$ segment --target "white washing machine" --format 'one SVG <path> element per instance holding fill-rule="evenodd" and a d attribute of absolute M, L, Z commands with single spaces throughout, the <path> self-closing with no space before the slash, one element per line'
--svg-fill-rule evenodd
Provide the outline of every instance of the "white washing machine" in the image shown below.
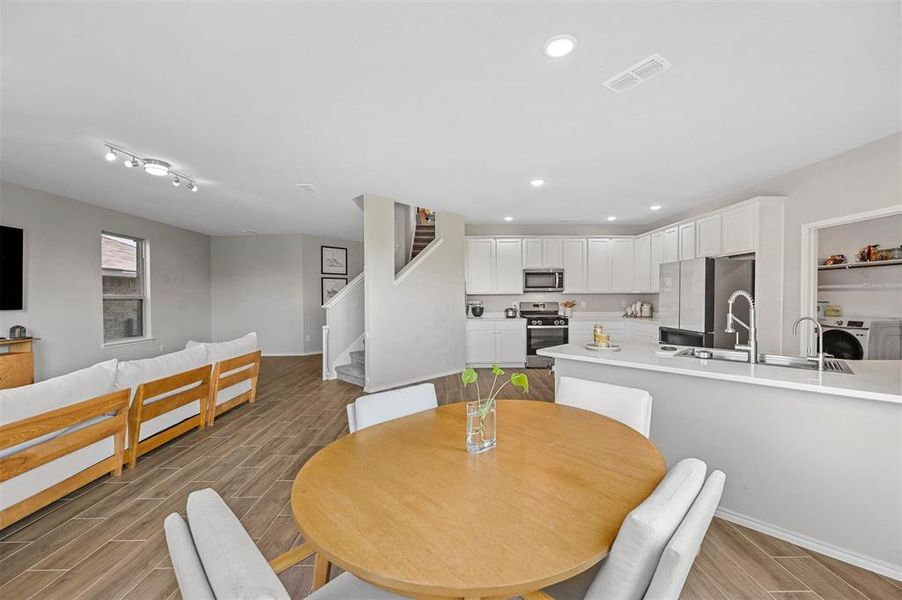
<path fill-rule="evenodd" d="M 902 319 L 846 317 L 823 317 L 819 319 L 823 329 L 825 352 L 837 358 L 855 360 L 902 360 Z"/>

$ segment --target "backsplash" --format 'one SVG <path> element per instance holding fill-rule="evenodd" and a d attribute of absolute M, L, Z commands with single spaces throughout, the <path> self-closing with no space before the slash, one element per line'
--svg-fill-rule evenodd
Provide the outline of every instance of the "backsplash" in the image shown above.
<path fill-rule="evenodd" d="M 659 294 L 574 294 L 552 293 L 531 293 L 518 295 L 467 295 L 467 301 L 478 300 L 482 301 L 487 312 L 499 312 L 515 303 L 524 302 L 560 302 L 566 300 L 574 300 L 578 303 L 573 312 L 609 312 L 625 310 L 626 306 L 637 301 L 650 302 L 656 312 Z"/>

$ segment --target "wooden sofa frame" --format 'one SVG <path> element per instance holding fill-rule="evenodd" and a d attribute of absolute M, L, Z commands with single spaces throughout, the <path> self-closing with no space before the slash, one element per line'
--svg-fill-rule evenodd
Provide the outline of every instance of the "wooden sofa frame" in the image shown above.
<path fill-rule="evenodd" d="M 114 443 L 114 453 L 109 457 L 71 476 L 36 494 L 0 511 L 0 528 L 5 528 L 88 483 L 104 475 L 119 476 L 122 471 L 130 390 L 125 389 L 103 395 L 4 425 L 0 427 L 0 450 L 4 450 L 50 433 L 71 427 L 94 417 L 110 414 L 110 418 L 53 438 L 16 452 L 0 459 L 0 482 L 4 482 L 80 449 L 112 436 Z"/>
<path fill-rule="evenodd" d="M 260 364 L 261 350 L 223 360 L 215 364 L 213 368 L 208 405 L 208 411 L 207 424 L 212 426 L 217 416 L 240 405 L 245 402 L 254 403 L 256 399 L 256 395 Z M 251 380 L 251 389 L 219 405 L 216 404 L 216 398 L 219 392 L 246 380 Z M 232 372 L 239 368 L 240 371 Z"/>
<path fill-rule="evenodd" d="M 129 468 L 135 468 L 139 456 L 195 428 L 204 429 L 207 421 L 211 371 L 211 364 L 141 384 L 137 388 L 129 411 L 128 424 L 129 447 L 127 452 Z M 167 428 L 139 442 L 141 424 L 194 401 L 199 401 L 199 413 Z M 153 399 L 184 387 L 193 385 L 193 387 L 158 400 Z"/>

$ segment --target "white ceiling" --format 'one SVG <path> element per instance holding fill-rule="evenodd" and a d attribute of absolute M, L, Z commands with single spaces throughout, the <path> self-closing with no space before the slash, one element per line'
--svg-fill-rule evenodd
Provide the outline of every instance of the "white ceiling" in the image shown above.
<path fill-rule="evenodd" d="M 900 130 L 900 3 L 808 3 L 337 3 L 187 2 L 2 3 L 2 179 L 211 234 L 301 232 L 360 239 L 362 217 L 352 198 L 366 191 L 464 214 L 470 222 L 497 222 L 511 214 L 517 223 L 558 223 L 561 217 L 599 223 L 612 213 L 624 224 L 647 223 Z M 168 162 L 201 181 L 198 194 L 103 160 L 102 139 Z M 672 62 L 674 68 L 621 96 L 602 88 L 601 82 L 656 51 Z M 574 34 L 580 44 L 572 56 L 554 61 L 541 55 L 542 41 L 556 33 Z M 549 183 L 537 191 L 527 183 L 539 175 Z M 316 194 L 296 190 L 299 182 L 315 184 Z M 646 209 L 657 202 L 666 207 L 657 214 Z"/>

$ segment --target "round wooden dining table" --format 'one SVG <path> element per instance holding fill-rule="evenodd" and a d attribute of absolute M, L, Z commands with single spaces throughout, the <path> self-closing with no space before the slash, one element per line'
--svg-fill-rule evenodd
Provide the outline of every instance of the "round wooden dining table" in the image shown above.
<path fill-rule="evenodd" d="M 606 556 L 626 515 L 652 492 L 665 473 L 665 461 L 656 447 L 640 433 L 608 417 L 559 404 L 525 400 L 499 400 L 497 408 L 497 446 L 479 455 L 467 454 L 465 440 L 466 403 L 455 403 L 365 428 L 325 446 L 305 464 L 296 477 L 291 492 L 291 509 L 303 537 L 318 552 L 314 572 L 314 589 L 327 581 L 330 562 L 374 585 L 408 597 L 477 598 L 508 597 L 540 589 L 569 578 L 595 565 Z"/>

